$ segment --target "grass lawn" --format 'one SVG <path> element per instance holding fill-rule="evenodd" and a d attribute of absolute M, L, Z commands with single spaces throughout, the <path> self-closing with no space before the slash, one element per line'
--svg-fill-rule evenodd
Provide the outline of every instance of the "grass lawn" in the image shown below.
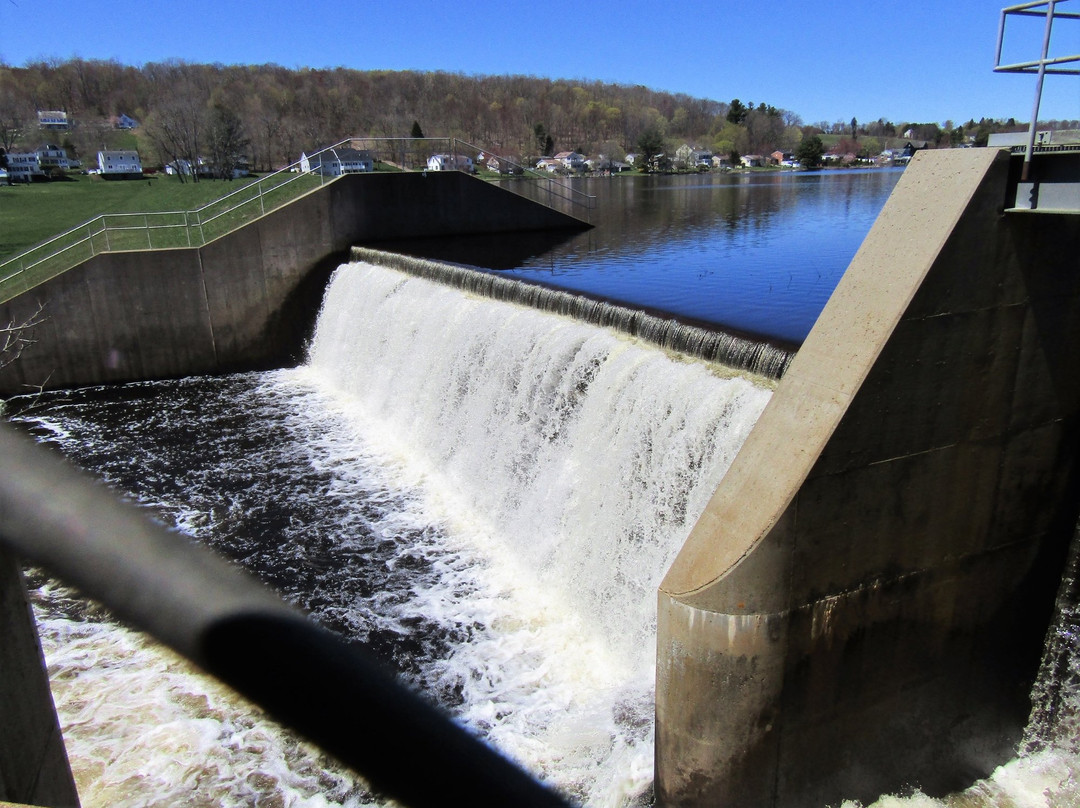
<path fill-rule="evenodd" d="M 65 181 L 0 186 L 0 260 L 8 257 L 104 213 L 130 213 L 194 210 L 253 181 L 255 177 L 232 181 L 210 180 L 179 182 L 178 178 L 159 175 L 147 179 L 126 181 L 104 180 L 97 176 L 72 175 Z"/>

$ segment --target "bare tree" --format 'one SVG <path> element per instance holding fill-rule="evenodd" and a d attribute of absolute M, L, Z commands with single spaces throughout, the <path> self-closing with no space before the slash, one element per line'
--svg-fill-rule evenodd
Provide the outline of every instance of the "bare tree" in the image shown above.
<path fill-rule="evenodd" d="M 0 327 L 0 368 L 4 368 L 18 359 L 26 348 L 36 342 L 32 335 L 35 327 L 44 321 L 44 304 L 39 302 L 37 309 L 28 317 L 22 321 L 10 320 L 6 326 Z"/>
<path fill-rule="evenodd" d="M 10 71 L 0 66 L 0 149 L 9 152 L 27 129 L 33 113 L 32 107 L 24 94 L 19 92 L 18 84 Z"/>
<path fill-rule="evenodd" d="M 230 107 L 218 105 L 211 111 L 206 140 L 210 159 L 215 175 L 222 179 L 232 179 L 237 168 L 246 157 L 246 152 L 251 142 L 245 134 L 243 125 L 238 115 Z"/>
<path fill-rule="evenodd" d="M 178 63 L 164 66 L 163 73 L 164 97 L 147 123 L 147 132 L 157 146 L 163 158 L 170 158 L 177 164 L 178 176 L 183 180 L 182 161 L 186 161 L 190 168 L 192 180 L 198 182 L 198 170 L 208 102 L 210 93 L 206 83 L 199 74 L 199 66 Z"/>

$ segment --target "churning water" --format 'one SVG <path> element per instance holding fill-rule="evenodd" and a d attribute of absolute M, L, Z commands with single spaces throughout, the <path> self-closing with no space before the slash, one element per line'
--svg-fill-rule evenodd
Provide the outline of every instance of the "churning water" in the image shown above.
<path fill-rule="evenodd" d="M 246 566 L 329 627 L 368 645 L 400 673 L 525 767 L 590 805 L 624 805 L 647 792 L 651 780 L 655 591 L 660 578 L 769 397 L 768 388 L 567 318 L 485 300 L 383 267 L 355 264 L 342 267 L 330 285 L 307 367 L 217 380 L 201 379 L 45 396 L 18 419 L 179 528 Z M 177 799 L 247 806 L 260 795 L 288 804 L 364 802 L 364 788 L 280 732 L 143 638 L 74 608 L 63 592 L 47 585 L 39 593 L 46 647 L 67 738 L 86 804 L 176 804 Z"/>
<path fill-rule="evenodd" d="M 769 398 L 768 386 L 562 316 L 491 301 L 376 265 L 352 264 L 340 268 L 330 284 L 306 367 L 272 372 L 57 393 L 15 403 L 17 421 L 187 534 L 248 568 L 327 627 L 366 645 L 410 682 L 522 765 L 588 806 L 639 806 L 650 801 L 656 585 Z M 66 741 L 84 806 L 349 806 L 381 803 L 360 781 L 171 654 L 35 572 L 35 600 Z M 948 802 L 906 796 L 904 806 L 1077 806 L 1075 729 L 1054 720 L 1053 742 Z M 1056 669 L 1076 678 L 1075 631 L 1067 620 L 1057 632 L 1073 650 Z M 1054 713 L 1076 714 L 1073 694 Z"/>

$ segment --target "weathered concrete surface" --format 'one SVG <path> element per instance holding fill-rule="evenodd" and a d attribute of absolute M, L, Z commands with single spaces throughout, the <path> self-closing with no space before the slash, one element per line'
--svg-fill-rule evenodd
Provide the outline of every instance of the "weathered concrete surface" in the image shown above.
<path fill-rule="evenodd" d="M 966 785 L 1012 756 L 1029 708 L 1027 700 L 1078 505 L 1076 452 L 1080 395 L 1080 215 L 1003 214 L 1010 158 L 994 149 L 920 152 L 900 182 L 660 587 L 657 683 L 657 796 L 662 806 L 821 806 L 918 785 L 933 795 Z"/>
<path fill-rule="evenodd" d="M 46 321 L 32 331 L 35 341 L 16 362 L 0 370 L 0 397 L 44 389 L 265 368 L 299 361 L 327 279 L 354 244 L 392 239 L 587 227 L 582 222 L 460 172 L 348 175 L 202 248 L 102 254 L 0 307 L 0 324 L 26 322 L 43 302 Z"/>
<path fill-rule="evenodd" d="M 28 600 L 20 566 L 15 558 L 0 547 L 0 725 L 3 741 L 0 745 L 0 800 L 59 808 L 80 805 L 56 716 L 35 624 Z"/>

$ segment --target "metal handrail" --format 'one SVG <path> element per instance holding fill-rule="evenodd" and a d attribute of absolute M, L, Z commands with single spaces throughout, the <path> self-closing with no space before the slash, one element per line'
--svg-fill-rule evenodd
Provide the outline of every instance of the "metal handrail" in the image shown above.
<path fill-rule="evenodd" d="M 18 556 L 40 566 L 201 667 L 362 775 L 372 786 L 408 806 L 476 805 L 568 808 L 571 804 L 406 687 L 356 646 L 317 626 L 253 577 L 204 547 L 175 534 L 32 440 L 0 422 L 0 454 L 4 459 L 4 473 L 0 475 L 0 542 Z"/>
<path fill-rule="evenodd" d="M 1049 49 L 1054 21 L 1058 19 L 1080 20 L 1080 13 L 1060 11 L 1057 6 L 1070 0 L 1037 0 L 1001 9 L 994 72 L 1015 73 L 1033 73 L 1037 75 L 1033 107 L 1029 128 L 1027 149 L 1024 153 L 1021 180 L 1027 181 L 1035 145 L 1038 117 L 1045 75 L 1080 75 L 1080 68 L 1060 68 L 1055 66 L 1080 61 L 1080 54 L 1049 58 Z M 1028 16 L 1046 18 L 1040 59 L 1002 66 L 1001 60 L 1006 22 L 1009 16 Z"/>
<path fill-rule="evenodd" d="M 371 151 L 386 167 L 403 171 L 425 171 L 432 144 L 453 155 L 494 153 L 456 138 L 377 138 L 357 136 L 345 139 L 305 156 L 309 168 L 305 171 L 303 159 L 249 183 L 195 210 L 100 215 L 0 263 L 0 303 L 7 301 L 101 253 L 114 251 L 198 247 L 297 198 L 308 190 L 306 184 L 312 175 L 318 175 L 320 187 L 335 179 L 318 170 L 310 170 L 310 160 L 332 150 L 349 147 Z M 531 181 L 501 183 L 503 187 L 570 215 L 595 208 L 595 198 L 559 180 L 513 163 Z M 143 218 L 143 227 L 110 225 L 110 221 L 120 217 Z M 288 192 L 271 202 L 267 196 L 297 183 L 301 183 L 296 193 Z M 234 222 L 229 217 L 258 202 L 258 209 Z M 145 232 L 145 240 L 131 237 L 137 232 Z M 170 235 L 182 230 L 184 235 L 174 239 Z M 182 225 L 174 220 L 182 216 Z"/>
<path fill-rule="evenodd" d="M 193 211 L 162 211 L 139 213 L 114 213 L 102 214 L 51 238 L 5 261 L 0 263 L 0 304 L 70 269 L 79 263 L 100 253 L 113 251 L 202 246 L 207 242 L 206 225 L 238 210 L 253 201 L 259 200 L 261 215 L 292 200 L 288 195 L 267 208 L 265 193 L 283 188 L 305 177 L 297 171 L 301 163 L 296 162 L 229 193 Z M 146 234 L 146 243 L 114 244 L 108 234 L 143 230 Z M 186 231 L 181 243 L 155 243 L 152 234 L 155 230 L 180 230 Z M 110 220 L 124 217 L 143 218 L 143 228 L 110 225 Z M 183 217 L 183 224 L 155 224 L 170 217 Z M 253 191 L 258 194 L 233 205 L 237 197 Z M 225 206 L 219 213 L 206 218 L 206 211 L 220 207 Z M 103 246 L 94 240 L 103 236 Z M 320 176 L 320 186 L 328 179 Z"/>

